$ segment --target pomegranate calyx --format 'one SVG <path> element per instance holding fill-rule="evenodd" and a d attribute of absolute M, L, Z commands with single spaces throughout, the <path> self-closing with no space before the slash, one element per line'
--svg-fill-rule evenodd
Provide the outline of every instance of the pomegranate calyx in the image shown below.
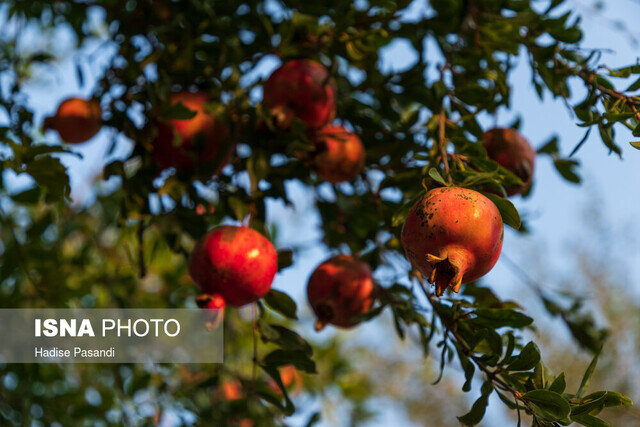
<path fill-rule="evenodd" d="M 317 314 L 318 318 L 314 326 L 315 330 L 318 331 L 322 330 L 328 324 L 332 321 L 335 316 L 335 310 L 333 306 L 330 302 L 323 302 L 317 305 Z"/>
<path fill-rule="evenodd" d="M 441 256 L 430 254 L 426 254 L 426 260 L 432 268 L 432 270 L 428 280 L 431 285 L 435 283 L 436 291 L 436 296 L 440 297 L 449 286 L 455 293 L 459 292 L 464 274 L 462 258 L 459 256 L 455 256 L 455 252 Z"/>

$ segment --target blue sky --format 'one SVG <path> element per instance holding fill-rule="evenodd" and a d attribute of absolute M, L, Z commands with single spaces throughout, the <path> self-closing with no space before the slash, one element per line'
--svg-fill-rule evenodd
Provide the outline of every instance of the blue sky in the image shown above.
<path fill-rule="evenodd" d="M 539 157 L 536 167 L 534 192 L 528 199 L 515 198 L 515 202 L 520 211 L 528 217 L 532 235 L 522 236 L 510 230 L 506 232 L 503 251 L 512 259 L 519 261 L 532 277 L 536 278 L 537 272 L 533 270 L 532 253 L 546 264 L 545 274 L 552 272 L 559 277 L 571 278 L 573 266 L 567 253 L 576 245 L 597 248 L 600 243 L 586 225 L 584 218 L 586 210 L 595 206 L 600 208 L 613 227 L 632 237 L 638 236 L 639 224 L 634 219 L 640 216 L 639 186 L 640 180 L 640 152 L 628 146 L 631 134 L 623 130 L 618 133 L 617 143 L 623 147 L 623 161 L 614 155 L 609 155 L 594 131 L 576 157 L 582 164 L 579 172 L 585 180 L 580 187 L 562 181 L 547 157 Z M 559 135 L 563 154 L 567 154 L 582 137 L 585 130 L 578 128 L 563 102 L 547 98 L 541 103 L 530 85 L 531 75 L 526 62 L 521 59 L 510 80 L 514 88 L 511 111 L 501 111 L 497 119 L 499 125 L 508 125 L 519 114 L 522 118 L 521 132 L 536 146 L 540 146 L 553 135 Z M 298 255 L 294 266 L 277 276 L 274 287 L 289 292 L 297 301 L 300 307 L 306 307 L 305 289 L 306 281 L 313 268 L 330 254 L 319 244 L 318 217 L 313 208 L 312 201 L 302 186 L 293 184 L 291 188 L 296 196 L 296 210 L 287 209 L 279 202 L 270 203 L 269 217 L 281 227 L 280 245 L 285 246 L 300 242 L 309 243 L 308 249 Z M 54 73 L 39 73 L 27 89 L 29 100 L 41 117 L 53 113 L 60 100 L 72 95 L 89 95 L 93 89 L 92 85 L 108 58 L 108 48 L 92 44 L 80 54 L 68 55 L 65 60 L 54 66 Z M 584 11 L 583 26 L 585 33 L 584 47 L 611 49 L 603 54 L 603 62 L 612 67 L 635 63 L 640 52 L 623 33 L 614 29 L 600 16 L 584 6 L 591 2 L 574 0 L 569 2 L 576 10 Z M 66 155 L 64 161 L 70 168 L 74 198 L 83 201 L 90 193 L 89 182 L 107 160 L 106 151 L 113 133 L 105 128 L 97 137 L 76 149 L 83 155 L 82 161 Z M 496 267 L 483 280 L 504 297 L 519 300 L 530 293 L 500 260 Z M 415 55 L 407 44 L 400 41 L 382 49 L 380 66 L 384 69 L 400 69 L 412 65 Z M 632 29 L 640 20 L 640 2 L 632 0 L 618 0 L 615 8 L 610 7 L 604 12 L 609 19 L 623 21 Z M 640 259 L 640 246 L 631 239 L 616 249 L 629 260 Z M 640 293 L 640 263 L 628 262 L 630 280 L 635 297 Z M 373 424 L 406 421 L 397 410 L 389 410 Z M 87 75 L 85 86 L 80 87 L 75 77 L 74 60 L 79 60 Z M 366 339 L 377 336 L 379 331 L 374 322 L 358 330 L 357 335 Z M 266 76 L 277 65 L 277 61 L 266 61 L 257 72 Z M 114 156 L 126 155 L 132 147 L 122 140 Z M 490 407 L 489 413 L 492 420 L 501 419 L 495 401 Z M 418 0 L 408 18 L 419 16 L 423 9 Z M 484 124 L 488 127 L 493 125 L 495 118 L 487 118 Z M 307 335 L 313 334 L 310 322 L 306 328 Z M 88 61 L 86 52 L 97 52 Z M 584 91 L 576 90 L 576 101 Z M 65 39 L 65 31 L 56 36 Z M 331 330 L 321 334 L 335 333 Z"/>

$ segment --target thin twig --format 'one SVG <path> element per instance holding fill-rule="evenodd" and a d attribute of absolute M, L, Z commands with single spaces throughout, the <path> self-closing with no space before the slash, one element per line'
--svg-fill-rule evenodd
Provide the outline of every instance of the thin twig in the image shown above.
<path fill-rule="evenodd" d="M 446 121 L 446 117 L 444 107 L 443 107 L 439 115 L 438 120 L 438 144 L 444 167 L 447 181 L 451 184 L 453 182 L 451 177 L 449 164 L 448 159 L 448 154 L 446 148 L 447 141 L 445 131 Z"/>

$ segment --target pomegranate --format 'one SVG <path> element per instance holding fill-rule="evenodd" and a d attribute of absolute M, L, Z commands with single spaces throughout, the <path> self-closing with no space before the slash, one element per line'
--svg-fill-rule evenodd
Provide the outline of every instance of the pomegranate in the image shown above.
<path fill-rule="evenodd" d="M 338 255 L 323 262 L 313 272 L 308 282 L 307 289 L 308 300 L 317 317 L 316 330 L 320 330 L 328 324 L 332 324 L 339 327 L 347 328 L 355 326 L 358 322 L 353 318 L 369 311 L 373 304 L 375 296 L 375 287 L 370 269 L 367 264 L 347 255 Z"/>
<path fill-rule="evenodd" d="M 353 181 L 361 172 L 365 162 L 365 149 L 359 137 L 355 134 L 351 133 L 345 128 L 341 126 L 327 125 L 318 131 L 315 136 L 315 143 L 317 152 L 313 159 L 313 166 L 315 171 L 320 178 L 326 181 L 333 183 Z"/>
<path fill-rule="evenodd" d="M 288 129 L 295 118 L 304 122 L 309 129 L 317 129 L 329 123 L 335 117 L 336 103 L 336 94 L 337 90 L 335 82 L 329 75 L 324 66 L 317 62 L 306 59 L 288 61 L 273 72 L 264 84 L 263 93 L 264 104 L 271 112 L 275 119 L 278 126 L 284 129 Z"/>
<path fill-rule="evenodd" d="M 503 223 L 500 213 L 493 202 L 478 192 L 460 187 L 434 188 L 414 204 L 404 223 L 401 238 L 405 253 L 410 263 L 436 286 L 436 293 L 439 297 L 447 287 L 451 287 L 454 292 L 458 292 L 461 284 L 476 280 L 491 270 L 500 256 L 503 239 Z"/>
<path fill-rule="evenodd" d="M 166 122 L 158 122 L 158 133 L 153 145 L 152 159 L 156 165 L 163 169 L 174 167 L 178 170 L 189 171 L 193 170 L 196 164 L 217 162 L 217 167 L 212 174 L 216 174 L 228 162 L 234 145 L 230 141 L 230 131 L 223 123 L 205 109 L 205 105 L 208 101 L 208 96 L 203 93 L 182 92 L 172 95 L 171 100 L 172 105 L 181 103 L 190 110 L 196 112 L 195 116 L 189 119 L 173 119 Z"/>
<path fill-rule="evenodd" d="M 46 118 L 44 124 L 44 129 L 53 129 L 57 131 L 63 141 L 68 143 L 75 144 L 84 142 L 95 136 L 101 128 L 101 110 L 100 106 L 96 101 L 90 100 L 89 101 L 76 97 L 71 97 L 61 102 L 54 116 Z"/>
<path fill-rule="evenodd" d="M 509 196 L 520 194 L 528 190 L 532 184 L 535 162 L 536 153 L 527 139 L 522 136 L 517 130 L 510 128 L 494 128 L 484 133 L 484 146 L 490 158 L 520 178 L 523 184 L 512 186 L 505 188 Z"/>
<path fill-rule="evenodd" d="M 192 278 L 204 293 L 216 294 L 223 299 L 227 306 L 238 307 L 256 301 L 265 295 L 269 290 L 277 270 L 277 256 L 275 248 L 268 239 L 258 232 L 248 227 L 224 225 L 215 228 L 208 232 L 195 247 L 189 263 L 189 271 Z"/>

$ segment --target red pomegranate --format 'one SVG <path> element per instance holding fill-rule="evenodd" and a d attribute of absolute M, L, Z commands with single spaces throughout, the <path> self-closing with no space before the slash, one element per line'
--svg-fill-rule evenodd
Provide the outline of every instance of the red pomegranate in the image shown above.
<path fill-rule="evenodd" d="M 522 180 L 523 185 L 517 186 L 511 186 L 506 189 L 508 196 L 522 193 L 528 190 L 532 183 L 535 164 L 536 153 L 527 139 L 522 136 L 517 130 L 510 128 L 494 128 L 484 133 L 484 146 L 490 158 L 517 176 Z"/>
<path fill-rule="evenodd" d="M 61 102 L 54 116 L 46 118 L 44 124 L 44 129 L 53 129 L 57 131 L 64 142 L 75 144 L 84 142 L 95 136 L 101 128 L 101 110 L 100 106 L 96 101 L 90 100 L 89 101 L 76 97 L 71 97 Z"/>
<path fill-rule="evenodd" d="M 207 94 L 201 93 L 180 92 L 171 96 L 172 105 L 181 103 L 190 110 L 196 112 L 195 116 L 189 119 L 173 119 L 166 122 L 158 122 L 158 133 L 153 145 L 152 160 L 162 169 L 173 167 L 179 170 L 190 171 L 198 164 L 217 162 L 217 168 L 213 171 L 212 175 L 216 174 L 229 160 L 233 147 L 230 141 L 230 130 L 212 114 L 206 110 L 205 105 L 209 100 Z"/>
<path fill-rule="evenodd" d="M 228 306 L 237 307 L 256 301 L 264 296 L 269 290 L 277 270 L 277 256 L 275 248 L 268 239 L 258 232 L 248 227 L 224 225 L 215 228 L 205 235 L 195 248 L 191 256 L 189 264 L 190 275 L 204 293 L 219 295 Z"/>
<path fill-rule="evenodd" d="M 369 311 L 373 304 L 375 297 L 375 287 L 370 269 L 367 264 L 347 255 L 338 255 L 323 262 L 313 272 L 308 282 L 307 289 L 308 300 L 317 317 L 316 330 L 320 330 L 329 323 L 339 327 L 347 328 L 355 326 L 358 322 L 353 318 Z"/>
<path fill-rule="evenodd" d="M 337 90 L 335 82 L 329 75 L 324 66 L 317 62 L 306 59 L 289 61 L 274 71 L 264 84 L 263 93 L 264 104 L 274 116 L 279 127 L 285 129 L 289 128 L 294 118 L 297 118 L 305 123 L 309 129 L 317 129 L 329 123 L 335 117 L 336 103 L 336 94 Z"/>
<path fill-rule="evenodd" d="M 353 181 L 360 173 L 365 163 L 365 149 L 359 137 L 342 126 L 327 125 L 319 130 L 314 137 L 317 153 L 313 159 L 313 166 L 315 171 L 320 178 L 331 183 L 335 183 Z"/>
<path fill-rule="evenodd" d="M 458 292 L 461 284 L 476 280 L 491 270 L 500 256 L 503 239 L 503 223 L 500 213 L 493 202 L 478 192 L 460 187 L 432 189 L 414 205 L 404 223 L 401 237 L 406 256 L 412 265 L 436 285 L 436 293 L 439 297 L 447 287 L 451 287 L 454 292 Z"/>

